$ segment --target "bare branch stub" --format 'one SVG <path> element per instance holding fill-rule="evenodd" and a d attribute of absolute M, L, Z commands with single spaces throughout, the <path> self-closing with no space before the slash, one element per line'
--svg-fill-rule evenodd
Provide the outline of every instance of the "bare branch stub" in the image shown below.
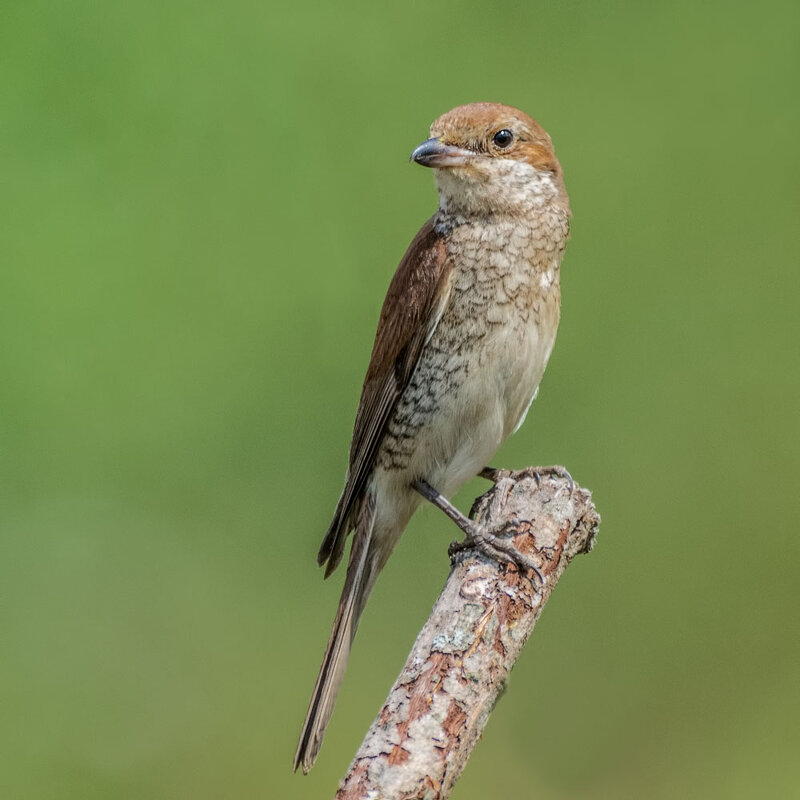
<path fill-rule="evenodd" d="M 574 556 L 591 549 L 600 521 L 588 491 L 572 484 L 568 474 L 542 468 L 531 468 L 518 472 L 499 470 L 492 475 L 496 485 L 474 503 L 473 515 L 479 523 L 494 526 L 507 521 L 509 539 L 518 551 L 533 560 L 542 576 L 541 582 L 532 569 L 522 575 L 514 564 L 494 562 L 470 549 L 455 554 L 449 578 L 374 724 L 368 732 L 337 793 L 335 800 L 444 800 L 462 772 L 515 663 L 556 583 Z"/>

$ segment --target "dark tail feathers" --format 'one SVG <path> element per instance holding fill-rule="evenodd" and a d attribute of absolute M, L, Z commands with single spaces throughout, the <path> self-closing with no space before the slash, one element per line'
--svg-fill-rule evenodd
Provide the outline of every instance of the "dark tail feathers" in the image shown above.
<path fill-rule="evenodd" d="M 304 723 L 294 760 L 294 771 L 300 766 L 305 774 L 311 769 L 321 746 L 325 731 L 331 717 L 347 664 L 350 649 L 363 608 L 377 576 L 378 570 L 373 562 L 371 545 L 375 513 L 369 508 L 362 514 L 354 536 L 346 578 L 330 637 L 320 669 Z"/>

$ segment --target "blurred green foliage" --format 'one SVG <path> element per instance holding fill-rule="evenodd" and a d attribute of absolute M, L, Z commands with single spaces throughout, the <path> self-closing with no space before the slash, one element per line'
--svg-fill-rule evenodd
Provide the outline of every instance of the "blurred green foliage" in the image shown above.
<path fill-rule="evenodd" d="M 380 581 L 363 621 L 343 691 L 318 765 L 307 779 L 289 774 L 291 756 L 335 608 L 342 575 L 324 584 L 313 558 L 341 488 L 352 421 L 383 292 L 406 245 L 436 205 L 431 173 L 406 163 L 434 117 L 458 103 L 487 99 L 515 104 L 536 116 L 554 137 L 573 202 L 574 224 L 563 272 L 561 334 L 533 414 L 495 460 L 505 466 L 563 462 L 594 494 L 604 520 L 596 551 L 575 563 L 555 594 L 454 796 L 564 798 L 789 797 L 798 785 L 798 441 L 798 62 L 797 3 L 594 2 L 368 3 L 51 2 L 7 0 L 0 10 L 0 337 L 0 760 L 0 796 L 7 798 L 313 798 L 330 796 L 399 668 L 447 573 L 446 546 L 456 531 L 432 510 L 418 514 Z M 476 480 L 458 498 L 465 508 L 484 485 Z"/>

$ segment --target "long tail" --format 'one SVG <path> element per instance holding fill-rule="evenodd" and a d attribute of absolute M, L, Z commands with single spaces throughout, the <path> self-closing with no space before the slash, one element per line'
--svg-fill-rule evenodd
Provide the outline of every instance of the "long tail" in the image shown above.
<path fill-rule="evenodd" d="M 360 617 L 382 563 L 375 563 L 375 553 L 372 545 L 374 522 L 374 513 L 365 513 L 356 527 L 345 582 L 330 637 L 312 695 L 294 759 L 293 770 L 302 767 L 303 773 L 307 773 L 313 765 L 320 749 L 326 728 L 331 717 L 346 667 L 351 646 Z"/>

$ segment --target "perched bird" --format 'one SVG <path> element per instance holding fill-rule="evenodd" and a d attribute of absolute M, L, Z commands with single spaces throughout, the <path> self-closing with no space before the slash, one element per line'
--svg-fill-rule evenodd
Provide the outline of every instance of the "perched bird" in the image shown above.
<path fill-rule="evenodd" d="M 521 425 L 536 393 L 554 344 L 560 313 L 560 266 L 569 231 L 570 208 L 561 168 L 548 135 L 535 120 L 514 107 L 493 103 L 475 103 L 455 108 L 433 122 L 429 138 L 412 151 L 411 160 L 434 170 L 439 196 L 439 209 L 414 238 L 395 273 L 384 302 L 356 417 L 345 486 L 317 558 L 327 577 L 340 564 L 348 534 L 354 532 L 344 587 L 293 764 L 308 773 L 316 758 L 335 703 L 360 615 L 377 577 L 424 496 L 446 511 L 467 532 L 469 541 L 486 544 L 496 538 L 456 511 L 446 499 L 485 467 L 503 441 Z"/>

